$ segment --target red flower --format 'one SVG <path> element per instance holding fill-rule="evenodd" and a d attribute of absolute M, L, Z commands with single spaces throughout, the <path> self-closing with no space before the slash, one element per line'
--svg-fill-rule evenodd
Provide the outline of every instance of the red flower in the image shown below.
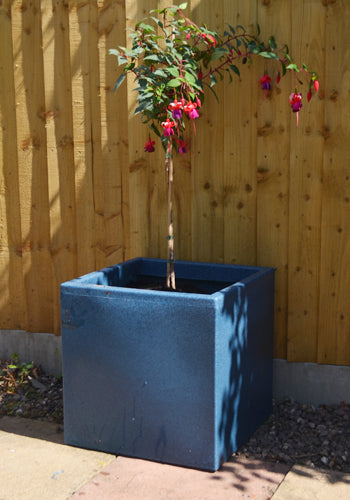
<path fill-rule="evenodd" d="M 183 154 L 187 153 L 186 143 L 182 140 L 180 139 L 179 138 L 177 142 L 178 146 L 178 153 Z"/>
<path fill-rule="evenodd" d="M 271 77 L 267 75 L 269 74 L 264 74 L 260 79 L 261 88 L 264 90 L 270 90 L 271 88 Z"/>
<path fill-rule="evenodd" d="M 161 125 L 164 129 L 164 137 L 168 137 L 174 135 L 174 132 L 173 127 L 175 126 L 175 122 L 174 121 L 170 121 L 168 117 L 166 121 L 161 123 Z"/>
<path fill-rule="evenodd" d="M 289 95 L 289 102 L 291 106 L 292 110 L 292 111 L 296 113 L 297 122 L 297 126 L 298 126 L 299 116 L 299 112 L 302 106 L 302 94 L 300 93 L 295 92 Z"/>
<path fill-rule="evenodd" d="M 281 78 L 280 72 L 278 72 L 276 79 L 277 84 L 280 82 Z"/>
<path fill-rule="evenodd" d="M 314 83 L 314 88 L 317 93 L 319 89 L 319 84 L 318 80 L 315 80 Z"/>
<path fill-rule="evenodd" d="M 310 101 L 312 97 L 312 92 L 310 88 L 307 94 L 307 98 L 308 102 Z"/>
<path fill-rule="evenodd" d="M 215 38 L 211 35 L 203 33 L 200 34 L 200 35 L 203 40 L 209 44 L 215 47 L 216 43 L 216 42 Z"/>
<path fill-rule="evenodd" d="M 301 93 L 293 92 L 289 97 L 289 102 L 291 106 L 293 112 L 299 112 L 302 106 L 302 95 Z"/>
<path fill-rule="evenodd" d="M 144 151 L 150 153 L 155 151 L 154 144 L 155 146 L 155 141 L 152 141 L 150 137 L 149 136 L 149 140 L 146 143 L 144 147 Z"/>

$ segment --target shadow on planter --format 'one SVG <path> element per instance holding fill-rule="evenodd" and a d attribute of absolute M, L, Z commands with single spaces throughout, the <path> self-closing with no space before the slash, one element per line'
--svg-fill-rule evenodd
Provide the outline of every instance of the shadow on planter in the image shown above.
<path fill-rule="evenodd" d="M 182 262 L 176 262 L 176 279 L 191 282 L 201 293 L 176 293 L 129 288 L 131 282 L 141 278 L 164 279 L 167 261 L 155 259 L 135 259 L 66 283 L 61 286 L 65 439 L 67 444 L 163 462 L 216 471 L 270 414 L 272 398 L 272 351 L 274 270 L 265 268 Z"/>

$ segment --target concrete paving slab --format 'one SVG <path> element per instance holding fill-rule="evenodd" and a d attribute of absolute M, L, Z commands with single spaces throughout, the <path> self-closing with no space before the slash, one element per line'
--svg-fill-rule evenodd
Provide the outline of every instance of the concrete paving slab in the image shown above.
<path fill-rule="evenodd" d="M 257 460 L 251 460 L 235 457 L 223 465 L 221 469 L 214 473 L 184 468 L 125 457 L 119 457 L 110 464 L 87 484 L 72 496 L 71 500 L 75 500 L 80 497 L 86 500 L 205 500 L 221 499 L 240 500 L 244 499 L 269 500 L 289 469 L 288 465 L 268 463 Z"/>
<path fill-rule="evenodd" d="M 71 447 L 63 445 L 63 434 L 57 432 L 57 425 L 49 423 L 11 417 L 1 417 L 0 422 L 0 500 L 40 500 L 44 499 L 65 500 L 112 461 L 115 460 L 115 456 L 103 453 Z"/>
<path fill-rule="evenodd" d="M 276 500 L 345 500 L 350 499 L 350 474 L 342 473 L 334 471 L 318 470 L 303 466 L 295 465 L 287 475 L 271 499 Z"/>

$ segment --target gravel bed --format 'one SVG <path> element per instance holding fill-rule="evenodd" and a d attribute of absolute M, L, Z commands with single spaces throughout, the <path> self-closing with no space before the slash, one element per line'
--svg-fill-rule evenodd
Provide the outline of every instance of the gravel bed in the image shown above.
<path fill-rule="evenodd" d="M 323 405 L 316 407 L 299 403 L 289 400 L 274 402 L 271 416 L 238 451 L 235 455 L 291 464 L 302 464 L 310 466 L 336 470 L 350 473 L 350 405 L 344 404 L 331 406 Z M 62 379 L 44 373 L 42 369 L 32 364 L 22 364 L 15 360 L 0 360 L 0 415 L 19 416 L 63 424 L 63 406 Z"/>
<path fill-rule="evenodd" d="M 350 405 L 345 404 L 335 405 L 321 405 L 316 407 L 311 405 L 301 404 L 288 400 L 274 402 L 272 415 L 253 435 L 249 440 L 239 451 L 239 455 L 281 462 L 293 465 L 300 464 L 346 472 L 350 472 Z"/>

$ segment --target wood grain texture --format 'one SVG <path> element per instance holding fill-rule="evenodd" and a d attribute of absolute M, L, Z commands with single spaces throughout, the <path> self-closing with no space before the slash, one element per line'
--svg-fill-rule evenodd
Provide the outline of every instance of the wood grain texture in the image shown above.
<path fill-rule="evenodd" d="M 275 356 L 289 360 L 350 365 L 350 318 L 347 298 L 350 287 L 349 256 L 350 170 L 349 122 L 350 3 L 343 0 L 329 2 L 316 0 L 222 1 L 190 0 L 187 13 L 214 30 L 242 24 L 253 30 L 258 20 L 264 41 L 273 33 L 277 42 L 287 42 L 295 59 L 304 60 L 320 74 L 320 93 L 306 103 L 307 88 L 299 88 L 305 97 L 298 128 L 287 98 L 297 82 L 287 76 L 276 86 L 277 67 L 261 58 L 241 69 L 241 78 L 234 78 L 232 85 L 216 85 L 219 101 L 208 91 L 195 128 L 187 127 L 188 154 L 174 158 L 175 258 L 271 266 L 276 267 L 275 326 Z M 0 284 L 3 291 L 0 300 L 0 327 L 60 333 L 59 284 L 67 279 L 138 255 L 166 257 L 166 180 L 163 149 L 156 137 L 156 153 L 143 152 L 149 131 L 134 114 L 135 96 L 132 77 L 114 94 L 113 85 L 120 72 L 114 57 L 107 55 L 109 49 L 128 43 L 125 28 L 132 27 L 153 8 L 166 6 L 166 0 L 127 1 L 101 0 L 34 0 L 30 2 L 2 0 L 0 7 Z M 273 90 L 265 95 L 258 82 L 265 69 L 273 79 Z"/>
<path fill-rule="evenodd" d="M 348 138 L 348 130 L 350 119 L 349 91 L 350 85 L 350 41 L 348 35 L 350 28 L 349 3 L 342 1 L 327 5 L 325 46 L 326 52 L 325 90 L 324 147 L 321 234 L 321 252 L 319 293 L 320 297 L 320 311 L 318 337 L 318 362 L 325 363 L 350 365 L 350 311 L 349 307 L 350 273 L 349 267 L 350 255 L 350 146 Z"/>
<path fill-rule="evenodd" d="M 288 289 L 288 338 L 287 349 L 289 361 L 317 361 L 317 351 L 319 324 L 319 273 L 320 265 L 323 161 L 324 147 L 324 138 L 321 124 L 324 113 L 324 100 L 315 94 L 308 105 L 306 98 L 308 88 L 298 87 L 303 94 L 304 100 L 299 127 L 295 126 L 295 116 L 292 115 L 291 132 L 289 187 Z M 291 51 L 300 60 L 310 61 L 310 66 L 319 68 L 320 81 L 324 82 L 325 26 L 324 12 L 314 3 L 305 3 L 300 0 L 294 3 L 292 13 L 292 36 Z M 307 40 L 303 33 L 308 32 Z"/>
<path fill-rule="evenodd" d="M 26 292 L 26 304 L 23 304 L 27 315 L 27 330 L 47 332 L 53 331 L 53 311 L 54 307 L 52 261 L 50 249 L 50 229 L 47 158 L 46 119 L 42 42 L 42 30 L 40 2 L 35 0 L 23 9 L 23 2 L 15 1 L 12 5 L 12 29 L 14 60 L 14 75 L 16 110 L 20 210 L 21 218 L 22 245 L 20 250 L 22 253 L 23 273 Z"/>
<path fill-rule="evenodd" d="M 276 269 L 275 283 L 276 287 L 275 298 L 275 322 L 274 355 L 279 358 L 285 358 L 287 354 L 288 278 L 289 207 L 290 127 L 291 114 L 288 99 L 292 83 L 289 75 L 282 79 L 279 85 L 275 84 L 280 67 L 263 61 L 261 68 L 260 77 L 267 70 L 272 80 L 272 90 L 267 92 L 265 97 L 261 91 L 258 108 L 257 169 L 256 173 L 258 182 L 257 197 L 257 264 L 265 266 L 270 266 Z M 283 24 L 282 20 L 291 19 L 292 6 L 289 1 L 260 3 L 259 16 L 259 22 L 263 28 L 264 39 L 268 39 L 272 32 L 277 42 L 290 44 L 291 38 L 291 23 Z"/>

